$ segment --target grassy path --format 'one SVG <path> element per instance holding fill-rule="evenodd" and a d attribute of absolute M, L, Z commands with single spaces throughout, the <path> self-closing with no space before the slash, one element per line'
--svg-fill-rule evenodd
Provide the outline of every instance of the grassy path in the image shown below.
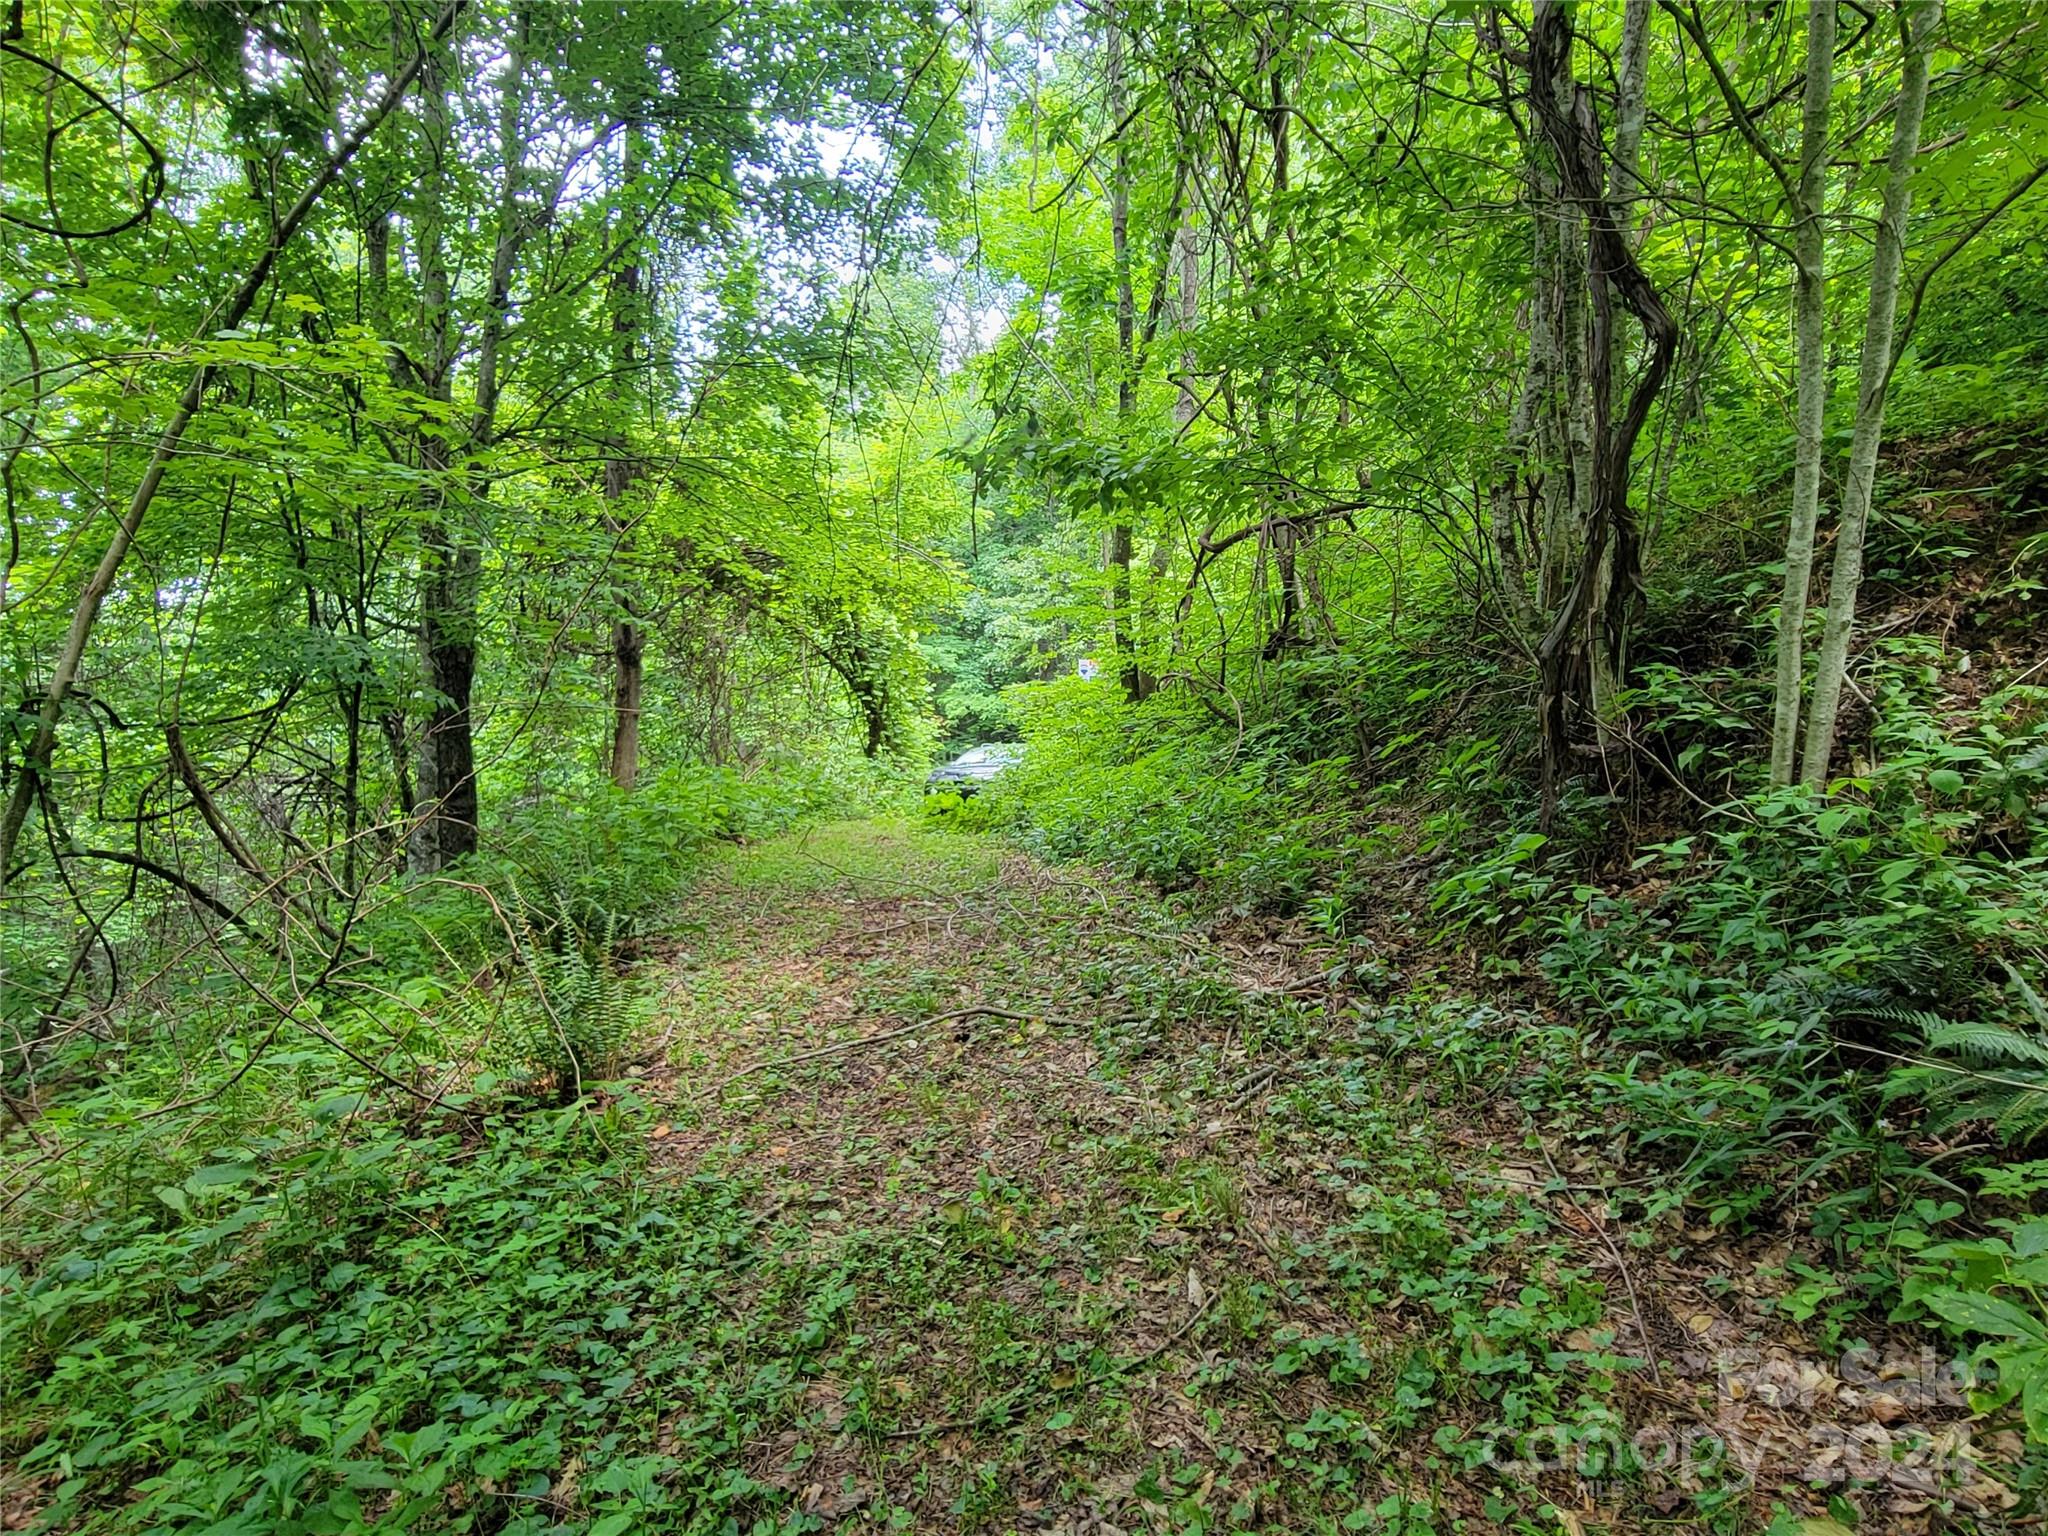
<path fill-rule="evenodd" d="M 1678 1198 L 1604 1113 L 1597 1072 L 1621 1069 L 1579 1030 L 1508 998 L 1485 1004 L 1407 937 L 1335 949 L 1305 929 L 1270 923 L 1192 932 L 1145 893 L 923 826 L 862 822 L 715 852 L 668 940 L 641 932 L 618 1014 L 647 1028 L 634 1075 L 564 1103 L 551 1083 L 503 1087 L 420 1124 L 344 1112 L 212 1152 L 181 1186 L 141 1173 L 144 1208 L 1 1248 L 0 1528 L 254 1536 L 460 1530 L 510 1536 L 777 1536 L 795 1532 L 1528 1533 L 1767 1532 L 1777 1536 L 1995 1531 L 2015 1498 L 1975 1470 L 1956 1381 L 1915 1335 L 1884 1331 L 1801 1211 L 1739 1238 Z"/>
<path fill-rule="evenodd" d="M 676 1175 L 749 1176 L 789 1256 L 835 1277 L 829 1348 L 788 1429 L 747 1448 L 747 1476 L 786 1497 L 797 1528 L 1050 1531 L 1595 1530 L 1761 1528 L 1781 1498 L 1796 1511 L 1823 1507 L 1795 1478 L 1814 1420 L 1841 1411 L 1838 1378 L 1822 1393 L 1767 1295 L 1713 1271 L 1728 1255 L 1642 1256 L 1556 1165 L 1575 1156 L 1558 1137 L 1530 1143 L 1524 1105 L 1569 1103 L 1566 1031 L 1393 980 L 1383 959 L 1311 954 L 1296 934 L 1221 943 L 1183 931 L 1160 902 L 1068 869 L 1050 870 L 983 840 L 892 823 L 836 825 L 723 855 L 693 905 L 694 929 L 660 1008 L 658 1163 Z M 1729 1361 L 1780 1372 L 1788 1392 L 1745 1392 Z M 1613 1453 L 1647 1426 L 1654 1439 L 1637 1466 Z"/>

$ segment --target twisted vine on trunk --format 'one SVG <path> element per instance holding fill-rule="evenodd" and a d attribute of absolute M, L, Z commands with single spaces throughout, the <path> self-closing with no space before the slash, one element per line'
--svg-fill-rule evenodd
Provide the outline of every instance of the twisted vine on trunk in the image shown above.
<path fill-rule="evenodd" d="M 1634 256 L 1606 193 L 1606 155 L 1591 93 L 1570 74 L 1575 28 L 1563 0 L 1540 0 L 1529 31 L 1527 96 L 1540 139 L 1552 156 L 1563 193 L 1584 215 L 1588 244 L 1586 275 L 1591 321 L 1586 357 L 1591 412 L 1590 475 L 1583 539 L 1575 571 L 1537 646 L 1545 823 L 1550 820 L 1566 764 L 1573 703 L 1586 701 L 1596 655 L 1616 684 L 1627 682 L 1628 639 L 1642 607 L 1640 534 L 1627 498 L 1633 451 L 1672 366 L 1678 330 L 1654 284 Z M 1615 408 L 1616 298 L 1641 325 L 1649 353 L 1617 420 Z"/>

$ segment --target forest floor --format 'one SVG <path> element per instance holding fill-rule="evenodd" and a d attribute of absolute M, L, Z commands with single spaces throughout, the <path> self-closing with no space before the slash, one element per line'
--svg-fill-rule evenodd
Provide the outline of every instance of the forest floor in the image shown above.
<path fill-rule="evenodd" d="M 1969 1456 L 1964 1407 L 1937 1358 L 1903 1334 L 1857 1348 L 1822 1325 L 1832 1281 L 1822 1256 L 1768 1235 L 1738 1245 L 1681 1211 L 1631 1227 L 1610 1218 L 1609 1194 L 1627 1180 L 1609 1127 L 1573 1116 L 1586 1042 L 1542 1010 L 1480 1000 L 1419 948 L 1340 949 L 1284 924 L 1195 929 L 1152 895 L 971 837 L 900 822 L 836 824 L 721 854 L 698 891 L 654 1017 L 651 1136 L 662 1177 L 746 1180 L 779 1261 L 834 1279 L 812 1321 L 826 1339 L 788 1427 L 746 1446 L 744 1475 L 825 1530 L 1587 1532 L 1682 1528 L 1840 1530 L 1828 1518 L 1906 1532 L 1994 1511 L 2008 1496 Z M 736 1319 L 773 1301 L 739 1291 L 727 1298 Z"/>

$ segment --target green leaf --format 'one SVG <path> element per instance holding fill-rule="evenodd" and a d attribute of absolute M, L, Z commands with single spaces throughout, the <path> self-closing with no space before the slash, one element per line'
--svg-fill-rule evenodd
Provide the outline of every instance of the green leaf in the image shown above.
<path fill-rule="evenodd" d="M 2008 1338 L 2029 1338 L 2048 1342 L 2048 1328 L 2041 1320 L 2002 1298 L 1978 1292 L 1942 1292 L 1926 1297 L 1928 1306 L 1941 1317 L 1966 1331 Z"/>
<path fill-rule="evenodd" d="M 359 1091 L 329 1095 L 315 1102 L 311 1107 L 311 1114 L 317 1119 L 325 1121 L 336 1120 L 360 1112 L 367 1102 L 368 1094 Z"/>
<path fill-rule="evenodd" d="M 203 1166 L 190 1175 L 183 1183 L 188 1192 L 197 1193 L 204 1189 L 222 1187 L 244 1182 L 255 1175 L 255 1169 L 247 1164 L 221 1161 Z"/>

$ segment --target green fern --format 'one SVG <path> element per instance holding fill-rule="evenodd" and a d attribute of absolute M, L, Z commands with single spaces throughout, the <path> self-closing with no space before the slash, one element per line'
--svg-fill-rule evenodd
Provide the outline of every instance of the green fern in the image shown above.
<path fill-rule="evenodd" d="M 568 1095 L 594 1080 L 617 1075 L 640 1023 L 636 992 L 622 953 L 631 923 L 619 914 L 578 900 L 562 888 L 521 875 L 508 880 L 501 907 L 510 942 L 510 956 L 488 983 L 448 1000 L 448 1018 L 481 1042 L 487 1060 Z"/>
<path fill-rule="evenodd" d="M 1941 1131 L 1966 1122 L 1987 1122 L 2004 1142 L 2023 1146 L 2048 1133 L 2048 1009 L 2026 979 L 2007 967 L 2028 1028 L 1992 1020 L 1935 1020 L 1923 1031 L 1926 1056 L 1895 1076 L 1894 1092 L 1920 1099 L 1928 1107 L 1927 1129 Z"/>
<path fill-rule="evenodd" d="M 1865 1021 L 1899 1026 L 1905 1029 L 1916 1030 L 1924 1035 L 1951 1026 L 1951 1022 L 1935 1010 L 1898 1004 L 1891 1004 L 1860 1010 L 1855 1016 Z"/>
<path fill-rule="evenodd" d="M 2048 1065 L 2048 1040 L 2001 1024 L 1973 1021 L 1942 1022 L 1928 1031 L 1925 1044 L 1928 1050 L 1976 1064 L 1994 1066 L 2029 1063 Z"/>
<path fill-rule="evenodd" d="M 2036 1140 L 2048 1127 L 2048 1078 L 2044 1078 L 2040 1086 L 2030 1090 L 2013 1090 L 2011 1100 L 1994 1121 L 2001 1138 L 2009 1144 L 2024 1145 Z"/>

